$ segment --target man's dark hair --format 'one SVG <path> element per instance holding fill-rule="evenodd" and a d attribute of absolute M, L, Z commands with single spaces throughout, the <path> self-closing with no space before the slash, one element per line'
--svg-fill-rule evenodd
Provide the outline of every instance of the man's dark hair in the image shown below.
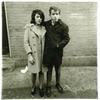
<path fill-rule="evenodd" d="M 49 14 L 51 14 L 51 10 L 58 11 L 59 11 L 59 15 L 61 12 L 61 11 L 58 7 L 52 6 L 49 8 Z"/>
<path fill-rule="evenodd" d="M 41 10 L 37 9 L 35 10 L 33 10 L 31 16 L 31 22 L 30 23 L 36 24 L 35 19 L 35 15 L 38 14 L 39 14 L 42 20 L 41 25 L 43 25 L 45 17 L 43 12 Z"/>

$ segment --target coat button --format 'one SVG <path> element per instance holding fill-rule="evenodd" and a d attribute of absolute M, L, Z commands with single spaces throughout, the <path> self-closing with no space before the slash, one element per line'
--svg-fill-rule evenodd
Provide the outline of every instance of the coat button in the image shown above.
<path fill-rule="evenodd" d="M 33 52 L 36 53 L 36 51 Z"/>
<path fill-rule="evenodd" d="M 49 37 L 48 40 L 50 40 Z"/>
<path fill-rule="evenodd" d="M 34 36 L 31 38 L 36 38 Z"/>

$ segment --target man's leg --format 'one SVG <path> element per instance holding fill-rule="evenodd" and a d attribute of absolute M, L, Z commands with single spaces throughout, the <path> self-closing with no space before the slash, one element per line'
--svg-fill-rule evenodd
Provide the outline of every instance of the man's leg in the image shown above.
<path fill-rule="evenodd" d="M 36 92 L 36 76 L 37 74 L 32 73 L 32 88 L 31 93 L 33 96 Z"/>
<path fill-rule="evenodd" d="M 59 65 L 55 65 L 56 77 L 56 87 L 60 93 L 63 93 L 64 92 L 62 87 L 60 83 L 61 71 L 61 66 Z"/>
<path fill-rule="evenodd" d="M 53 65 L 49 65 L 48 67 L 47 76 L 47 87 L 51 87 L 52 74 Z"/>
<path fill-rule="evenodd" d="M 61 66 L 59 65 L 55 65 L 56 78 L 56 84 L 60 84 L 60 80 L 61 72 Z"/>
<path fill-rule="evenodd" d="M 47 96 L 51 96 L 51 86 L 52 74 L 53 65 L 48 65 L 48 66 L 47 79 L 47 89 L 46 93 L 47 91 Z"/>

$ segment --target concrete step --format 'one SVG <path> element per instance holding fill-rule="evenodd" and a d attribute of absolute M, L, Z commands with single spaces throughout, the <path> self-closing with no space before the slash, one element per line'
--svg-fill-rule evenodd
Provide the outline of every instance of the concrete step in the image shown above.
<path fill-rule="evenodd" d="M 64 55 L 62 63 L 63 66 L 97 66 L 97 56 L 69 56 L 65 57 Z"/>
<path fill-rule="evenodd" d="M 3 62 L 2 67 L 3 71 L 4 70 L 8 69 L 11 70 L 15 68 L 15 60 L 7 56 L 3 56 L 3 60 L 2 64 Z"/>
<path fill-rule="evenodd" d="M 97 66 L 97 56 L 69 56 L 67 57 L 63 57 L 62 64 L 62 66 L 67 66 L 65 67 L 71 66 L 69 67 L 73 66 L 77 66 L 75 67 L 80 66 L 91 66 L 92 67 Z M 3 69 L 7 69 L 11 68 L 9 69 L 13 68 L 12 69 L 16 67 L 16 68 L 21 67 L 25 67 L 27 64 L 27 60 L 28 59 L 19 57 L 13 58 L 8 57 L 10 56 L 3 56 Z"/>

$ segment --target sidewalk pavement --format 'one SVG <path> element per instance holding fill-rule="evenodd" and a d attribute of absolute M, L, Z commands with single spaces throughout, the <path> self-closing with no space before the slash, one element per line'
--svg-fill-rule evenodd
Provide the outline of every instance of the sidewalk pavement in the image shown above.
<path fill-rule="evenodd" d="M 52 94 L 50 98 L 49 96 L 49 99 L 52 98 L 61 98 L 59 99 L 66 98 L 97 98 L 98 93 L 96 92 L 98 91 L 97 86 L 97 67 L 95 66 L 78 66 L 80 67 L 72 66 L 69 67 L 65 66 L 67 67 L 62 67 L 61 72 L 61 83 L 63 87 L 65 92 L 62 94 L 58 93 L 58 92 L 55 87 L 55 72 L 53 68 L 52 83 Z M 24 74 L 19 71 L 24 68 L 17 68 L 13 71 L 4 70 L 3 72 L 2 79 L 3 79 L 2 86 L 2 99 L 31 99 L 36 98 L 40 99 L 41 98 L 38 94 L 38 92 L 33 98 L 30 93 L 31 89 L 31 84 L 32 86 L 31 80 L 31 76 L 29 72 L 24 73 Z M 46 83 L 46 72 L 45 74 L 45 85 Z M 48 98 L 46 95 L 42 98 Z M 38 81 L 37 79 L 37 83 L 38 85 Z"/>

